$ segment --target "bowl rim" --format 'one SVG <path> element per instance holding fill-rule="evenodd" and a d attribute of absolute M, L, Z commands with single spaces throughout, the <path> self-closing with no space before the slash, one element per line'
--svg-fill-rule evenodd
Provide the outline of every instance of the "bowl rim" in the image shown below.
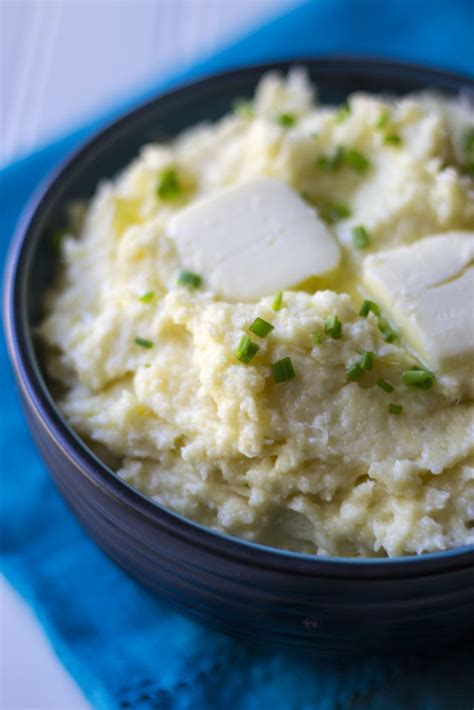
<path fill-rule="evenodd" d="M 337 54 L 295 58 L 249 65 L 212 74 L 181 84 L 170 90 L 158 93 L 96 131 L 65 157 L 40 183 L 29 199 L 16 226 L 7 257 L 4 278 L 4 326 L 8 352 L 22 396 L 38 422 L 60 450 L 91 482 L 157 527 L 171 530 L 174 535 L 219 555 L 261 568 L 317 576 L 362 578 L 409 577 L 444 572 L 454 568 L 469 567 L 474 564 L 474 544 L 418 555 L 372 558 L 322 556 L 270 547 L 228 535 L 203 525 L 166 508 L 128 484 L 94 454 L 66 420 L 49 391 L 34 351 L 30 330 L 23 321 L 24 295 L 23 271 L 28 267 L 29 247 L 36 223 L 49 200 L 53 200 L 63 180 L 99 145 L 122 130 L 157 104 L 185 98 L 190 91 L 199 92 L 200 98 L 207 91 L 214 91 L 217 82 L 256 78 L 268 71 L 287 72 L 290 67 L 313 65 L 329 74 L 342 72 L 391 75 L 445 84 L 445 88 L 474 90 L 474 79 L 461 73 L 437 69 L 419 64 L 369 56 Z"/>

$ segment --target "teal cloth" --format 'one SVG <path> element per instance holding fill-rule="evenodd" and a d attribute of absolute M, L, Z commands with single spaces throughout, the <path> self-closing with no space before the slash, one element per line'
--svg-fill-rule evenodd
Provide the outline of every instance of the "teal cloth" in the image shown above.
<path fill-rule="evenodd" d="M 1 548 L 4 572 L 34 610 L 46 630 L 57 653 L 96 708 L 180 709 L 197 708 L 280 709 L 376 709 L 471 710 L 474 700 L 474 675 L 469 650 L 461 649 L 433 657 L 426 655 L 393 660 L 360 658 L 356 660 L 320 661 L 307 652 L 286 651 L 236 641 L 204 628 L 183 617 L 152 596 L 108 560 L 81 529 L 57 493 L 32 443 L 19 407 L 3 342 L 0 346 L 1 426 L 0 436 L 1 508 Z M 474 3 L 470 0 L 318 0 L 304 3 L 197 66 L 127 102 L 91 124 L 6 168 L 0 175 L 0 258 L 3 262 L 9 238 L 26 199 L 48 171 L 86 135 L 125 108 L 176 82 L 223 68 L 256 61 L 329 52 L 379 54 L 473 73 Z"/>

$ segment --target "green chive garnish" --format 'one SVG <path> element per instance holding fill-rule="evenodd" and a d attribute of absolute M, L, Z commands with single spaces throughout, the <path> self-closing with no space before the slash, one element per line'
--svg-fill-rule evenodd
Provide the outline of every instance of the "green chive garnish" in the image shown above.
<path fill-rule="evenodd" d="M 403 407 L 402 405 L 391 402 L 387 405 L 387 410 L 389 414 L 396 415 L 400 415 L 403 411 Z"/>
<path fill-rule="evenodd" d="M 363 374 L 363 369 L 358 363 L 354 363 L 346 368 L 346 376 L 349 381 L 356 381 L 360 379 Z"/>
<path fill-rule="evenodd" d="M 352 230 L 352 237 L 354 246 L 358 249 L 364 249 L 368 247 L 369 243 L 369 236 L 367 230 L 361 225 L 357 225 Z"/>
<path fill-rule="evenodd" d="M 183 270 L 179 275 L 178 280 L 178 284 L 185 286 L 191 290 L 196 289 L 200 287 L 202 283 L 202 277 L 192 272 L 187 271 Z"/>
<path fill-rule="evenodd" d="M 387 320 L 382 317 L 378 317 L 378 326 L 383 338 L 386 342 L 391 343 L 395 341 L 398 337 L 398 333 L 394 330 L 391 327 Z"/>
<path fill-rule="evenodd" d="M 382 129 L 386 127 L 388 123 L 390 118 L 390 114 L 388 110 L 386 110 L 381 113 L 375 125 L 376 130 L 377 129 Z"/>
<path fill-rule="evenodd" d="M 333 172 L 343 165 L 345 153 L 345 148 L 339 144 L 336 148 L 335 152 L 331 155 L 323 155 L 318 158 L 316 163 L 317 167 L 326 172 Z"/>
<path fill-rule="evenodd" d="M 147 339 L 139 337 L 135 337 L 133 342 L 137 345 L 141 346 L 141 347 L 149 349 L 153 347 L 153 342 Z"/>
<path fill-rule="evenodd" d="M 375 358 L 375 353 L 368 351 L 363 351 L 360 358 L 359 362 L 360 366 L 363 370 L 367 370 L 369 371 L 373 369 L 374 362 Z"/>
<path fill-rule="evenodd" d="M 388 134 L 384 136 L 383 143 L 387 145 L 397 146 L 401 145 L 402 141 L 401 137 L 397 134 Z"/>
<path fill-rule="evenodd" d="M 233 113 L 241 118 L 250 119 L 254 117 L 254 110 L 253 106 L 251 102 L 245 99 L 238 99 L 232 104 Z"/>
<path fill-rule="evenodd" d="M 466 160 L 461 167 L 463 173 L 474 177 L 474 127 L 469 129 L 464 136 L 463 146 Z"/>
<path fill-rule="evenodd" d="M 320 156 L 317 160 L 317 167 L 327 172 L 333 172 L 344 165 L 346 165 L 362 175 L 370 166 L 368 159 L 355 149 L 347 149 L 343 146 L 339 145 L 333 154 Z"/>
<path fill-rule="evenodd" d="M 283 301 L 283 292 L 279 290 L 275 296 L 271 306 L 273 311 L 278 311 L 281 309 Z"/>
<path fill-rule="evenodd" d="M 423 368 L 412 368 L 404 371 L 402 374 L 402 382 L 408 386 L 424 389 L 430 389 L 434 383 L 435 377 L 433 373 Z"/>
<path fill-rule="evenodd" d="M 330 221 L 335 222 L 342 220 L 351 216 L 351 212 L 350 208 L 346 205 L 342 203 L 331 203 L 328 207 L 328 217 Z"/>
<path fill-rule="evenodd" d="M 326 319 L 324 329 L 325 333 L 330 336 L 334 339 L 340 339 L 342 336 L 342 324 L 339 318 L 336 314 L 333 314 Z"/>
<path fill-rule="evenodd" d="M 394 392 L 394 388 L 392 384 L 386 380 L 382 378 L 379 378 L 376 383 L 381 389 L 388 393 Z"/>
<path fill-rule="evenodd" d="M 50 244 L 53 251 L 56 255 L 60 255 L 62 250 L 62 246 L 64 239 L 70 232 L 65 229 L 58 229 L 52 233 L 50 240 Z"/>
<path fill-rule="evenodd" d="M 370 166 L 370 162 L 363 154 L 358 151 L 354 149 L 348 149 L 345 155 L 345 163 L 355 171 L 360 174 L 365 173 Z"/>
<path fill-rule="evenodd" d="M 322 336 L 320 332 L 316 331 L 312 333 L 310 335 L 313 345 L 320 345 L 322 342 Z"/>
<path fill-rule="evenodd" d="M 155 295 L 155 291 L 147 291 L 140 297 L 140 301 L 143 303 L 150 303 L 153 299 Z"/>
<path fill-rule="evenodd" d="M 338 166 L 336 161 L 334 157 L 328 156 L 320 156 L 317 160 L 316 164 L 319 169 L 328 172 L 333 172 Z"/>
<path fill-rule="evenodd" d="M 245 364 L 249 364 L 260 348 L 258 344 L 252 341 L 249 336 L 243 335 L 240 340 L 236 352 L 236 358 Z"/>
<path fill-rule="evenodd" d="M 474 127 L 466 132 L 464 136 L 463 147 L 464 145 L 464 151 L 467 157 L 474 159 Z"/>
<path fill-rule="evenodd" d="M 170 167 L 166 169 L 161 173 L 157 187 L 157 194 L 162 200 L 171 201 L 182 195 L 183 188 L 179 179 L 178 174 L 175 168 Z"/>
<path fill-rule="evenodd" d="M 275 383 L 281 383 L 290 380 L 295 377 L 295 372 L 290 357 L 286 357 L 276 362 L 271 364 L 272 373 Z"/>
<path fill-rule="evenodd" d="M 277 118 L 277 123 L 283 127 L 289 128 L 290 127 L 294 126 L 296 122 L 296 117 L 294 114 L 288 113 L 281 113 Z"/>
<path fill-rule="evenodd" d="M 363 317 L 367 317 L 370 311 L 376 315 L 376 316 L 380 316 L 380 309 L 378 305 L 374 302 L 370 300 L 365 299 L 362 304 L 359 314 Z"/>
<path fill-rule="evenodd" d="M 351 111 L 350 106 L 346 103 L 342 105 L 341 105 L 336 116 L 336 122 L 340 123 L 345 121 L 350 115 Z"/>
<path fill-rule="evenodd" d="M 258 316 L 254 321 L 249 327 L 249 331 L 253 333 L 262 338 L 265 338 L 274 328 L 274 326 Z"/>

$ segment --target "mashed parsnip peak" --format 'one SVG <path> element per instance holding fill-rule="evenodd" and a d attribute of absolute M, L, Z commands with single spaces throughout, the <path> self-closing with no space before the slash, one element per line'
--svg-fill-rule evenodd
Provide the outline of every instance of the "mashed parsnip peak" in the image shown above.
<path fill-rule="evenodd" d="M 466 102 L 423 94 L 396 99 L 354 93 L 341 108 L 319 105 L 303 70 L 294 70 L 285 78 L 269 73 L 260 82 L 254 98 L 217 122 L 193 127 L 168 144 L 148 145 L 119 176 L 100 185 L 81 220 L 61 242 L 62 263 L 57 285 L 48 295 L 39 335 L 48 352 L 49 376 L 63 385 L 59 404 L 73 427 L 126 481 L 165 506 L 214 529 L 266 545 L 322 555 L 375 557 L 419 554 L 474 542 L 474 346 L 470 327 L 474 305 L 474 191 L 465 137 L 473 133 L 474 108 Z"/>

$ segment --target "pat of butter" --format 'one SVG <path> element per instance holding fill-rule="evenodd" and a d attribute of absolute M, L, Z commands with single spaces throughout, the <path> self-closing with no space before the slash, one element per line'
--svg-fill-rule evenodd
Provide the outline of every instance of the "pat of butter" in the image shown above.
<path fill-rule="evenodd" d="M 437 370 L 468 362 L 474 355 L 474 232 L 451 232 L 444 234 L 429 236 L 409 246 L 405 246 L 366 258 L 363 267 L 363 283 L 374 298 L 392 317 L 399 326 L 406 340 L 426 363 Z"/>
<path fill-rule="evenodd" d="M 334 270 L 340 262 L 340 247 L 328 228 L 319 218 L 315 210 L 311 208 L 285 183 L 276 179 L 261 177 L 222 192 L 182 210 L 170 222 L 169 233 L 175 242 L 183 267 L 202 276 L 211 289 L 223 298 L 234 301 L 252 301 L 293 286 L 309 278 L 322 276 Z"/>

